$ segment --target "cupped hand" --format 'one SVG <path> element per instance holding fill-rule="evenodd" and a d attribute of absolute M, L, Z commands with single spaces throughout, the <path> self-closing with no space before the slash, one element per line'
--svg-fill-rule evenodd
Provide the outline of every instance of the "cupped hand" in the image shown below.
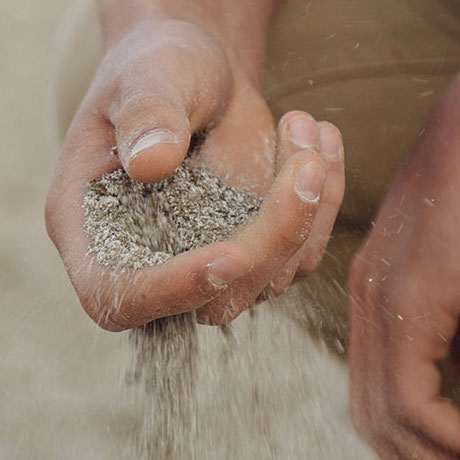
<path fill-rule="evenodd" d="M 455 117 L 460 105 L 460 91 L 451 91 L 425 129 L 407 164 L 392 187 L 367 241 L 357 256 L 350 274 L 350 288 L 352 321 L 350 359 L 352 388 L 352 412 L 355 425 L 384 459 L 460 459 L 460 415 L 450 401 L 441 396 L 441 377 L 437 363 L 447 360 L 454 364 L 460 361 L 458 333 L 458 321 L 460 313 L 460 233 L 459 163 L 457 157 L 460 150 L 460 137 Z"/>
<path fill-rule="evenodd" d="M 115 331 L 138 326 L 160 317 L 198 310 L 200 321 L 216 324 L 229 322 L 251 304 L 267 288 L 275 293 L 282 292 L 291 282 L 297 270 L 309 273 L 320 261 L 343 195 L 343 149 L 339 130 L 328 123 L 318 123 L 304 112 L 291 112 L 282 119 L 276 133 L 270 112 L 260 92 L 260 78 L 239 67 L 236 53 L 194 24 L 173 19 L 150 17 L 139 22 L 107 50 L 89 90 L 68 131 L 50 190 L 46 210 L 48 232 L 59 251 L 73 285 L 86 312 L 103 328 Z M 88 182 L 122 166 L 134 180 L 157 181 L 171 175 L 186 155 L 192 134 L 203 130 L 208 132 L 198 158 L 228 183 L 265 197 L 259 216 L 230 240 L 177 256 L 162 266 L 145 268 L 134 274 L 114 274 L 96 263 L 93 256 L 88 254 L 89 241 L 83 230 L 84 215 L 82 205 Z M 118 156 L 108 155 L 114 145 L 118 147 Z M 275 163 L 276 148 L 279 154 Z"/>

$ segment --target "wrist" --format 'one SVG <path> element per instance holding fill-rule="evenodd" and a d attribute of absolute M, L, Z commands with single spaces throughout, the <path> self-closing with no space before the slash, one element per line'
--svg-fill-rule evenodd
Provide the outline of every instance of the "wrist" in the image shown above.
<path fill-rule="evenodd" d="M 255 2 L 249 2 L 241 0 L 230 2 L 222 0 L 99 0 L 100 14 L 106 50 L 112 46 L 139 23 L 149 18 L 160 21 L 174 19 L 192 23 L 215 38 L 226 53 L 232 67 L 240 68 L 251 80 L 261 80 L 265 58 L 267 37 L 272 18 L 283 0 L 259 0 Z"/>

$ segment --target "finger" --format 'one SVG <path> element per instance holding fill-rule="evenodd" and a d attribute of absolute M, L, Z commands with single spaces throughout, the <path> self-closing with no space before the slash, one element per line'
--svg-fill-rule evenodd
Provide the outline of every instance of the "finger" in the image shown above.
<path fill-rule="evenodd" d="M 458 458 L 458 450 L 446 437 L 459 433 L 458 422 L 449 418 L 458 416 L 453 407 L 440 398 L 440 375 L 435 364 L 446 357 L 449 352 L 449 344 L 457 328 L 457 312 L 438 306 L 431 309 L 429 288 L 424 289 L 426 277 L 421 277 L 422 282 L 412 279 L 404 279 L 397 275 L 376 276 L 372 271 L 373 263 L 367 254 L 357 257 L 350 271 L 351 323 L 350 355 L 352 415 L 356 427 L 373 445 L 383 458 L 433 458 L 447 460 Z M 412 299 L 425 299 L 421 302 L 392 302 L 387 295 L 397 298 Z"/>
<path fill-rule="evenodd" d="M 292 111 L 285 114 L 281 119 L 278 125 L 277 133 L 278 141 L 278 149 L 276 161 L 276 175 L 278 173 L 289 158 L 296 153 L 303 150 L 320 151 L 320 144 L 319 129 L 316 120 L 308 113 L 300 111 Z"/>
<path fill-rule="evenodd" d="M 430 305 L 419 304 L 408 308 L 401 306 L 398 310 L 398 317 L 394 321 L 393 332 L 392 353 L 396 378 L 392 379 L 392 388 L 395 396 L 393 400 L 398 407 L 394 411 L 400 420 L 417 434 L 439 448 L 451 451 L 460 456 L 460 414 L 451 403 L 442 399 L 440 395 L 441 385 L 441 376 L 436 363 L 447 358 L 450 351 L 450 347 L 458 326 L 458 319 L 454 310 L 439 307 L 434 310 Z"/>
<path fill-rule="evenodd" d="M 394 388 L 387 384 L 388 376 L 394 375 L 395 371 L 389 372 L 384 360 L 369 356 L 369 350 L 373 351 L 372 356 L 385 357 L 388 349 L 387 335 L 383 327 L 379 327 L 372 321 L 367 319 L 370 315 L 369 310 L 370 304 L 357 304 L 357 300 L 363 300 L 352 291 L 352 322 L 350 352 L 352 419 L 358 431 L 376 450 L 382 459 L 395 459 L 402 460 L 432 458 L 443 460 L 452 460 L 457 457 L 450 455 L 446 449 L 433 444 L 430 439 L 411 430 L 401 421 L 400 417 L 394 417 L 392 410 L 400 413 L 406 402 L 398 402 L 388 405 L 387 401 L 395 396 Z"/>
<path fill-rule="evenodd" d="M 295 277 L 301 260 L 303 256 L 304 250 L 304 244 L 291 259 L 289 259 L 281 269 L 277 273 L 270 282 L 262 296 L 259 300 L 264 300 L 268 298 L 271 298 L 279 296 L 285 292 L 287 288 L 291 285 Z"/>
<path fill-rule="evenodd" d="M 415 434 L 400 425 L 395 423 L 387 433 L 385 437 L 378 436 L 373 439 L 373 444 L 381 459 L 409 460 L 420 459 L 453 460 L 458 459 L 458 456 L 447 449 L 434 445 L 428 439 Z"/>
<path fill-rule="evenodd" d="M 124 66 L 124 71 L 119 77 L 110 98 L 110 103 L 107 109 L 107 116 L 115 127 L 117 144 L 123 166 L 132 178 L 141 181 L 158 181 L 171 175 L 184 158 L 189 148 L 191 135 L 211 124 L 225 108 L 231 95 L 232 83 L 231 74 L 225 57 L 215 43 L 210 39 L 202 38 L 210 50 L 204 59 L 201 50 L 182 46 L 161 46 L 141 55 L 138 59 L 133 61 L 128 72 Z M 170 34 L 174 31 L 168 30 L 164 32 Z"/>
<path fill-rule="evenodd" d="M 338 128 L 327 122 L 318 122 L 319 130 L 321 155 L 327 160 L 328 174 L 322 196 L 321 205 L 318 211 L 312 230 L 311 235 L 305 245 L 304 252 L 299 264 L 299 276 L 306 276 L 315 270 L 321 262 L 343 199 L 345 187 L 344 156 L 344 148 L 341 134 Z"/>
<path fill-rule="evenodd" d="M 425 459 L 448 460 L 453 460 L 452 456 L 447 457 L 438 450 L 423 444 L 416 438 L 406 431 L 401 429 L 401 427 L 394 427 L 395 431 L 391 435 L 391 437 L 385 438 L 383 442 L 375 443 L 375 449 L 382 460 L 420 460 Z"/>
<path fill-rule="evenodd" d="M 320 140 L 318 124 L 314 118 L 309 114 L 305 112 L 296 110 L 286 113 L 281 119 L 278 125 L 277 133 L 278 143 L 278 149 L 276 161 L 276 168 L 278 172 L 290 157 L 302 150 L 320 151 Z M 262 295 L 262 299 L 266 298 L 274 297 L 283 294 L 294 278 L 303 255 L 305 243 L 299 250 L 275 275 Z"/>
<path fill-rule="evenodd" d="M 84 308 L 93 320 L 106 330 L 119 331 L 139 326 L 159 318 L 193 311 L 209 302 L 227 288 L 232 281 L 244 275 L 250 270 L 251 264 L 250 254 L 243 248 L 235 244 L 225 243 L 212 245 L 205 248 L 191 251 L 175 257 L 163 265 L 145 268 L 126 274 L 111 273 L 107 270 L 95 265 L 95 261 L 82 260 L 82 264 L 92 265 L 92 269 L 75 272 L 71 278 Z"/>
<path fill-rule="evenodd" d="M 320 198 L 327 172 L 323 158 L 317 152 L 300 152 L 288 160 L 266 198 L 256 219 L 244 228 L 234 237 L 234 241 L 246 247 L 252 255 L 254 263 L 250 276 L 233 283 L 229 289 L 199 312 L 199 320 L 217 325 L 226 322 L 236 317 L 246 307 L 251 304 L 269 282 L 274 272 L 284 265 L 298 250 L 307 239 L 320 202 Z"/>
<path fill-rule="evenodd" d="M 310 115 L 292 111 L 281 120 L 279 128 L 279 142 L 282 161 L 296 152 L 298 142 L 293 142 L 290 133 L 290 124 L 296 125 L 291 131 L 300 131 L 300 123 L 303 123 L 304 131 L 303 143 L 318 144 L 322 155 L 326 161 L 328 172 L 322 195 L 322 200 L 315 219 L 310 236 L 293 261 L 289 262 L 274 278 L 270 288 L 276 296 L 283 292 L 289 285 L 296 274 L 301 277 L 306 276 L 317 268 L 321 261 L 343 198 L 344 188 L 344 164 L 343 145 L 340 131 L 334 126 L 326 122 L 316 123 Z M 293 266 L 297 264 L 296 269 L 291 277 Z"/>
<path fill-rule="evenodd" d="M 107 122 L 91 114 L 75 123 L 71 128 L 63 149 L 63 153 L 59 162 L 47 204 L 47 227 L 50 235 L 61 255 L 72 283 L 85 310 L 103 328 L 115 331 L 137 326 L 160 317 L 190 311 L 208 302 L 227 287 L 231 281 L 247 273 L 253 264 L 249 250 L 234 242 L 217 244 L 182 255 L 159 267 L 150 267 L 126 274 L 114 273 L 98 264 L 93 255 L 88 255 L 90 241 L 84 231 L 84 212 L 82 205 L 88 182 L 106 169 L 115 166 L 110 163 L 109 155 L 100 153 L 108 151 L 112 139 Z M 93 165 L 88 174 L 88 165 Z"/>

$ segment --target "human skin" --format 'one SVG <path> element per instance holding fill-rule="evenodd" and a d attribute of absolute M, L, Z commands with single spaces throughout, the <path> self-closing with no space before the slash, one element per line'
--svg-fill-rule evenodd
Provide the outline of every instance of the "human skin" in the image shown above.
<path fill-rule="evenodd" d="M 115 331 L 133 327 L 162 316 L 196 310 L 201 321 L 216 324 L 230 321 L 263 292 L 279 294 L 290 284 L 296 272 L 305 275 L 314 270 L 321 259 L 343 192 L 343 150 L 338 129 L 295 111 L 284 116 L 275 132 L 271 115 L 261 95 L 262 74 L 268 25 L 279 2 L 264 0 L 258 2 L 198 1 L 151 1 L 101 0 L 101 16 L 105 33 L 106 54 L 88 94 L 69 130 L 49 196 L 46 213 L 49 233 L 58 248 L 85 310 L 102 327 Z M 459 459 L 460 422 L 458 414 L 449 403 L 439 399 L 439 376 L 434 363 L 455 352 L 451 343 L 458 324 L 458 229 L 459 145 L 459 84 L 458 79 L 431 119 L 387 197 L 372 232 L 354 262 L 349 281 L 352 310 L 351 348 L 352 410 L 355 425 L 384 458 Z M 148 181 L 168 176 L 184 157 L 191 134 L 204 128 L 210 130 L 202 150 L 202 159 L 219 174 L 226 174 L 228 182 L 267 196 L 262 215 L 231 241 L 179 256 L 163 267 L 146 270 L 134 281 L 128 277 L 113 278 L 86 257 L 88 242 L 83 232 L 82 201 L 87 182 L 122 165 L 133 178 Z M 293 193 L 294 177 L 299 165 L 310 162 L 321 165 L 327 170 L 319 204 L 306 203 Z M 143 134 L 153 130 L 160 139 L 159 127 L 175 138 L 143 150 L 130 162 L 130 146 Z M 227 279 L 218 287 L 208 279 L 213 263 L 227 255 L 218 275 Z M 119 146 L 120 158 L 111 158 L 106 154 L 114 144 Z M 268 191 L 276 175 L 277 183 Z"/>
<path fill-rule="evenodd" d="M 352 412 L 356 427 L 372 443 L 383 459 L 460 459 L 460 415 L 450 402 L 440 397 L 441 376 L 435 363 L 448 359 L 454 371 L 459 369 L 460 353 L 458 326 L 460 309 L 460 76 L 455 80 L 423 129 L 409 157 L 389 191 L 367 240 L 355 258 L 350 274 L 350 292 L 352 311 L 350 362 L 352 386 Z"/>
<path fill-rule="evenodd" d="M 343 196 L 344 183 L 342 142 L 339 130 L 327 122 L 318 123 L 306 113 L 295 111 L 285 115 L 276 130 L 269 110 L 261 94 L 263 62 L 269 22 L 278 2 L 266 0 L 260 2 L 194 1 L 142 1 L 109 0 L 100 2 L 105 45 L 105 53 L 89 90 L 74 118 L 67 134 L 47 200 L 46 219 L 49 234 L 58 249 L 83 307 L 93 320 L 106 330 L 119 331 L 141 325 L 160 317 L 196 310 L 200 321 L 211 324 L 228 323 L 258 298 L 283 292 L 297 273 L 308 274 L 319 264 Z M 192 134 L 204 129 L 208 132 L 198 158 L 228 183 L 265 197 L 259 216 L 229 240 L 177 256 L 163 266 L 146 268 L 133 275 L 112 274 L 87 254 L 89 242 L 84 232 L 82 202 L 89 181 L 122 166 L 132 178 L 142 181 L 157 181 L 172 174 L 186 154 Z M 118 147 L 119 156 L 108 155 L 114 145 Z"/>

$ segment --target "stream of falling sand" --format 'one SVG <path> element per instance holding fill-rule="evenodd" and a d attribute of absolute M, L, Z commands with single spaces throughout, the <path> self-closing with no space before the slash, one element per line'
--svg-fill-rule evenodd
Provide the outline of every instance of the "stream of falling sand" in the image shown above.
<path fill-rule="evenodd" d="M 323 383 L 326 374 L 333 384 L 338 368 L 328 359 L 324 360 L 322 380 L 312 381 L 309 365 L 319 366 L 327 351 L 312 350 L 311 338 L 305 325 L 310 323 L 302 297 L 294 290 L 282 300 L 251 308 L 227 327 L 213 328 L 197 325 L 194 313 L 160 319 L 130 332 L 130 342 L 134 356 L 126 376 L 145 403 L 142 427 L 126 450 L 124 457 L 149 460 L 304 459 L 338 458 L 342 459 L 373 458 L 347 425 L 346 412 L 337 413 L 336 409 L 347 398 L 346 387 L 340 392 L 332 392 Z M 134 271 L 146 266 L 163 263 L 176 254 L 227 238 L 239 226 L 245 223 L 259 208 L 260 200 L 224 184 L 205 169 L 193 167 L 187 159 L 172 177 L 157 184 L 143 184 L 132 181 L 121 169 L 90 183 L 85 200 L 85 228 L 91 240 L 90 251 L 94 253 L 98 262 L 116 272 Z M 326 400 L 332 401 L 327 406 L 321 403 Z"/>

